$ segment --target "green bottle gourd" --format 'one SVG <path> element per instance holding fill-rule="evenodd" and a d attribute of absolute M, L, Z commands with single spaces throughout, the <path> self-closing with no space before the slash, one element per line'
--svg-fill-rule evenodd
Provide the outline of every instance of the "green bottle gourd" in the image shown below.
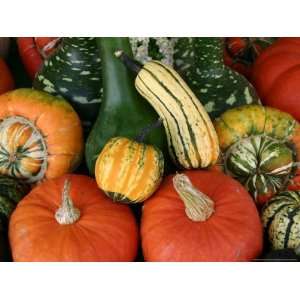
<path fill-rule="evenodd" d="M 174 46 L 174 67 L 180 74 L 202 103 L 212 119 L 220 116 L 225 111 L 232 108 L 247 104 L 260 103 L 254 88 L 242 75 L 234 71 L 224 64 L 223 56 L 224 48 L 224 43 L 223 39 L 215 37 L 204 37 L 202 38 L 178 38 Z"/>
<path fill-rule="evenodd" d="M 85 155 L 87 164 L 90 174 L 94 175 L 95 163 L 97 158 L 104 146 L 112 137 L 121 136 L 133 139 L 140 133 L 142 129 L 155 122 L 159 117 L 152 107 L 136 91 L 134 85 L 134 79 L 132 74 L 114 54 L 116 50 L 122 50 L 132 57 L 132 52 L 129 40 L 128 38 L 115 37 L 111 38 L 97 38 L 97 43 L 101 57 L 102 65 L 103 93 L 103 98 L 98 116 L 90 133 L 87 139 Z M 168 170 L 170 170 L 170 160 L 168 154 L 166 136 L 162 126 L 152 130 L 147 136 L 144 142 L 156 146 L 162 150 Z"/>

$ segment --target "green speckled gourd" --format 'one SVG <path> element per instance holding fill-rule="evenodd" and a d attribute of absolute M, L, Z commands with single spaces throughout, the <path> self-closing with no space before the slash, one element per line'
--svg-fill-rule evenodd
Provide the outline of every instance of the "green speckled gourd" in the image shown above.
<path fill-rule="evenodd" d="M 287 191 L 278 194 L 274 197 L 263 207 L 262 214 L 262 220 L 265 231 L 271 244 L 273 249 L 284 249 L 289 248 L 293 249 L 300 248 L 300 191 Z"/>
<path fill-rule="evenodd" d="M 157 38 L 149 37 L 129 37 L 134 59 L 143 64 L 144 64 L 152 60 L 158 60 L 167 65 L 173 66 L 174 44 L 176 40 L 175 38 L 161 37 L 155 37 Z"/>
<path fill-rule="evenodd" d="M 18 202 L 29 192 L 30 188 L 28 184 L 24 183 L 13 178 L 8 177 L 0 175 L 0 261 L 10 261 L 11 259 L 8 238 L 8 224 L 9 218 L 12 212 L 15 208 Z"/>
<path fill-rule="evenodd" d="M 30 189 L 28 184 L 24 183 L 13 178 L 8 177 L 4 176 L 0 176 L 0 218 L 5 224 L 5 220 L 7 221 L 11 213 L 14 209 L 19 201 L 28 193 Z"/>
<path fill-rule="evenodd" d="M 32 86 L 36 89 L 41 90 L 62 97 L 70 102 L 81 118 L 86 133 L 88 132 L 96 119 L 102 95 L 101 61 L 96 43 L 96 39 L 91 37 L 67 37 L 62 40 L 61 45 L 53 55 L 45 61 L 42 69 L 36 76 Z"/>
<path fill-rule="evenodd" d="M 211 118 L 215 118 L 228 109 L 242 105 L 260 102 L 252 85 L 241 75 L 232 70 L 228 67 L 224 65 L 223 56 L 224 41 L 220 38 L 211 38 L 205 37 L 203 38 L 178 38 L 174 46 L 174 67 L 182 76 L 204 106 Z"/>

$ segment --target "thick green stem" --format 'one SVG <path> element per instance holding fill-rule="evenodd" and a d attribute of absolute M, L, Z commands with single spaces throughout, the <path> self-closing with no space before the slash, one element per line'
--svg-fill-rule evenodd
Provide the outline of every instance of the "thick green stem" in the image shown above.
<path fill-rule="evenodd" d="M 55 218 L 58 223 L 62 225 L 66 225 L 75 223 L 80 217 L 80 211 L 75 206 L 74 208 L 73 202 L 70 196 L 70 182 L 67 178 L 64 183 L 63 193 L 62 198 L 62 203 L 60 207 L 56 212 L 55 214 Z"/>
<path fill-rule="evenodd" d="M 200 221 L 206 221 L 214 212 L 214 203 L 208 196 L 201 192 L 196 188 L 193 185 L 187 176 L 183 174 L 176 174 L 173 179 L 173 184 L 175 189 L 179 195 L 182 201 L 184 202 L 186 215 L 193 221 L 197 222 Z"/>
<path fill-rule="evenodd" d="M 138 74 L 142 67 L 142 65 L 138 62 L 129 57 L 128 55 L 123 52 L 123 50 L 116 50 L 114 54 L 118 58 L 123 62 L 126 67 L 135 73 Z"/>

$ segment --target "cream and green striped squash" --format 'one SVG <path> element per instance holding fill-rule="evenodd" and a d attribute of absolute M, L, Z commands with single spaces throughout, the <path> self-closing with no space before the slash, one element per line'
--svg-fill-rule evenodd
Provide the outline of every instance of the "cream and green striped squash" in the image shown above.
<path fill-rule="evenodd" d="M 118 202 L 129 203 L 136 203 L 144 201 L 154 193 L 160 184 L 164 171 L 164 160 L 162 152 L 157 148 L 151 145 L 147 145 L 124 137 L 116 137 L 109 140 L 101 152 L 96 161 L 95 172 L 96 180 L 98 185 L 109 197 Z"/>
<path fill-rule="evenodd" d="M 300 149 L 300 130 L 299 123 L 290 115 L 273 108 L 256 105 L 247 105 L 231 109 L 222 114 L 215 122 L 215 126 L 219 139 L 223 159 L 221 163 L 224 167 L 225 172 L 240 181 L 252 195 L 256 200 L 260 197 L 272 195 L 284 189 L 287 185 L 290 179 L 295 173 L 299 159 Z"/>
<path fill-rule="evenodd" d="M 207 113 L 204 108 L 191 90 L 178 74 L 170 67 L 158 61 L 150 61 L 143 66 L 139 71 L 135 81 L 135 85 L 140 94 L 152 105 L 162 120 L 164 125 L 168 141 L 170 155 L 178 166 L 188 169 L 206 167 L 213 164 L 218 160 L 219 152 L 219 148 L 218 139 L 212 123 Z"/>
<path fill-rule="evenodd" d="M 280 249 L 290 248 L 295 249 L 300 246 L 300 191 L 287 191 L 280 193 L 274 197 L 263 207 L 262 214 L 262 220 L 265 231 L 272 246 L 275 250 Z"/>

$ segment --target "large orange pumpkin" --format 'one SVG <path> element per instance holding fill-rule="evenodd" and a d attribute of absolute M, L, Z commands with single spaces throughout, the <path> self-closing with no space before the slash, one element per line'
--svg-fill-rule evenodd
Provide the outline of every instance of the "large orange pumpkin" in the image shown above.
<path fill-rule="evenodd" d="M 55 178 L 73 170 L 79 163 L 82 156 L 83 146 L 83 139 L 81 123 L 76 113 L 69 103 L 62 99 L 50 95 L 44 92 L 37 91 L 30 89 L 19 89 L 4 94 L 0 96 L 0 174 L 8 175 L 14 177 L 34 183 L 46 178 Z"/>
<path fill-rule="evenodd" d="M 220 172 L 214 171 L 187 171 L 180 175 L 168 176 L 154 196 L 145 202 L 142 215 L 141 226 L 142 245 L 145 261 L 248 261 L 256 258 L 261 253 L 263 236 L 261 223 L 254 203 L 244 188 L 236 181 Z"/>
<path fill-rule="evenodd" d="M 81 175 L 66 175 L 62 177 L 46 181 L 35 188 L 20 202 L 11 217 L 9 227 L 9 238 L 14 261 L 132 261 L 136 257 L 138 241 L 138 229 L 134 216 L 129 207 L 118 203 L 114 203 L 99 190 L 95 181 L 91 178 Z"/>
<path fill-rule="evenodd" d="M 264 51 L 258 58 L 253 66 L 252 75 L 252 82 L 257 90 L 263 104 L 274 107 L 289 113 L 299 121 L 300 121 L 300 38 L 280 38 L 271 46 Z"/>

